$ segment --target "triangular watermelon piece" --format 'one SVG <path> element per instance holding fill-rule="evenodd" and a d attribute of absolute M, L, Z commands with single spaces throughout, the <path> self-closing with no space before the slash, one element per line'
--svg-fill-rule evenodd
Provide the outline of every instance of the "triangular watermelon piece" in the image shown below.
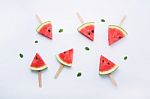
<path fill-rule="evenodd" d="M 87 23 L 86 23 L 82 25 L 77 29 L 78 31 L 79 32 L 92 41 L 94 41 L 94 22 L 89 22 Z"/>
<path fill-rule="evenodd" d="M 46 69 L 47 67 L 41 56 L 37 53 L 36 54 L 31 64 L 30 69 L 33 70 L 38 71 Z"/>
<path fill-rule="evenodd" d="M 52 25 L 50 21 L 46 21 L 48 22 L 43 23 L 37 28 L 37 32 L 42 35 L 50 39 L 52 39 Z"/>
<path fill-rule="evenodd" d="M 99 70 L 99 74 L 104 75 L 109 74 L 116 70 L 118 67 L 117 65 L 105 57 L 101 55 L 100 59 Z"/>
<path fill-rule="evenodd" d="M 109 45 L 111 45 L 118 41 L 126 36 L 127 32 L 122 28 L 118 26 L 114 25 L 109 25 L 108 30 L 108 41 Z"/>
<path fill-rule="evenodd" d="M 59 55 L 56 55 L 57 60 L 62 64 L 66 66 L 72 66 L 73 56 L 73 49 L 69 49 L 71 50 L 68 50 L 58 54 Z"/>

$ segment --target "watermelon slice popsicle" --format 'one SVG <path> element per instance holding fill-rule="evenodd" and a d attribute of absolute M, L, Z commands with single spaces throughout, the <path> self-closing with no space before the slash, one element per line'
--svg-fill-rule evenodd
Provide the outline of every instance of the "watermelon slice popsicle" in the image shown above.
<path fill-rule="evenodd" d="M 126 17 L 127 16 L 124 16 L 121 21 L 119 25 L 109 25 L 108 28 L 108 44 L 109 46 L 115 43 L 123 38 L 127 35 L 127 32 L 122 28 L 120 27 L 122 26 L 124 21 L 125 21 Z"/>
<path fill-rule="evenodd" d="M 100 59 L 99 70 L 99 74 L 102 75 L 108 75 L 111 80 L 113 84 L 113 85 L 117 86 L 117 84 L 112 75 L 112 71 L 113 72 L 119 67 L 117 65 L 102 55 L 101 54 Z"/>
<path fill-rule="evenodd" d="M 40 24 L 39 26 L 36 30 L 38 33 L 50 39 L 52 39 L 52 25 L 51 21 L 42 22 L 42 21 L 38 15 L 36 15 L 36 17 L 38 21 Z"/>
<path fill-rule="evenodd" d="M 37 53 L 36 54 L 30 66 L 30 69 L 33 71 L 37 71 L 38 72 L 38 76 L 39 88 L 42 88 L 42 76 L 41 71 L 45 70 L 46 68 L 47 70 L 47 67 L 41 56 Z"/>
<path fill-rule="evenodd" d="M 82 25 L 79 27 L 77 28 L 79 29 L 77 29 L 79 33 L 80 33 L 89 39 L 89 40 L 94 41 L 94 22 L 88 22 L 84 23 L 83 19 L 80 15 L 79 13 L 76 13 L 78 18 Z"/>
<path fill-rule="evenodd" d="M 73 48 L 66 51 L 62 52 L 57 55 L 56 56 L 57 59 L 61 64 L 54 77 L 56 79 L 59 75 L 65 65 L 66 66 L 71 67 L 72 66 L 73 56 L 73 49 Z"/>

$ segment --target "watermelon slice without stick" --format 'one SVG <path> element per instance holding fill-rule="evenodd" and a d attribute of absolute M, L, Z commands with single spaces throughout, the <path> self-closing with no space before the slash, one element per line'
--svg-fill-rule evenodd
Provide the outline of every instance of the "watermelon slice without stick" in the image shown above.
<path fill-rule="evenodd" d="M 52 26 L 51 21 L 46 21 L 48 22 L 41 23 L 39 27 L 38 27 L 36 31 L 40 34 L 50 39 L 52 39 Z"/>
<path fill-rule="evenodd" d="M 30 69 L 34 71 L 38 71 L 38 75 L 39 85 L 40 89 L 42 86 L 42 78 L 41 71 L 47 69 L 47 67 L 41 56 L 37 53 L 36 54 L 30 66 Z"/>
<path fill-rule="evenodd" d="M 69 50 L 63 52 L 58 54 L 59 55 L 56 55 L 57 60 L 61 63 L 61 65 L 57 71 L 55 75 L 55 78 L 57 78 L 64 66 L 72 67 L 70 66 L 72 66 L 73 56 L 73 49 L 69 49 Z"/>
<path fill-rule="evenodd" d="M 80 33 L 92 41 L 94 41 L 94 22 L 88 22 L 84 24 L 83 24 L 77 29 L 79 33 Z"/>
<path fill-rule="evenodd" d="M 115 80 L 114 80 L 111 73 L 115 71 L 118 67 L 117 65 L 102 55 L 101 55 L 100 59 L 99 70 L 99 74 L 102 75 L 108 75 L 110 78 L 112 82 L 116 87 L 117 84 Z"/>
<path fill-rule="evenodd" d="M 108 44 L 111 45 L 125 37 L 127 34 L 127 33 L 124 29 L 119 26 L 115 25 L 109 25 L 108 28 Z"/>

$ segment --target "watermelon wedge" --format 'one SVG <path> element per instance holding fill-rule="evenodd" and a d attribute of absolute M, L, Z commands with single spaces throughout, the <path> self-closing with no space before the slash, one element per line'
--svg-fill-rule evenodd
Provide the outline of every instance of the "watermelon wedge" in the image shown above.
<path fill-rule="evenodd" d="M 47 69 L 47 67 L 45 63 L 41 57 L 37 52 L 30 66 L 30 69 L 36 71 L 41 71 L 42 70 Z"/>
<path fill-rule="evenodd" d="M 52 39 L 52 26 L 51 21 L 47 21 L 47 22 L 42 23 L 37 29 L 36 31 L 40 34 L 50 39 Z"/>
<path fill-rule="evenodd" d="M 101 55 L 100 59 L 99 70 L 99 74 L 104 75 L 109 74 L 116 70 L 118 67 L 116 64 L 109 60 L 105 57 Z"/>
<path fill-rule="evenodd" d="M 57 60 L 62 64 L 66 66 L 72 66 L 73 56 L 73 49 L 69 49 L 69 50 L 63 52 L 58 54 L 59 55 L 56 55 Z"/>
<path fill-rule="evenodd" d="M 108 41 L 109 45 L 111 45 L 123 38 L 127 35 L 127 32 L 122 28 L 118 26 L 114 25 L 109 25 L 108 28 Z"/>
<path fill-rule="evenodd" d="M 80 33 L 92 41 L 94 41 L 94 22 L 88 22 L 82 25 L 77 29 L 79 33 Z"/>

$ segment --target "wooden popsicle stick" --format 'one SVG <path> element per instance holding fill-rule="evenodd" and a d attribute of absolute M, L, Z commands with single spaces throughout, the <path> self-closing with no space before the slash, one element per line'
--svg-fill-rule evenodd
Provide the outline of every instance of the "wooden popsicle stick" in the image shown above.
<path fill-rule="evenodd" d="M 54 77 L 56 79 L 58 77 L 64 66 L 65 65 L 61 64 Z"/>
<path fill-rule="evenodd" d="M 123 17 L 120 22 L 119 25 L 120 26 L 122 26 L 124 21 L 125 21 L 126 17 L 127 16 L 123 16 Z"/>
<path fill-rule="evenodd" d="M 36 14 L 36 16 L 35 14 L 36 18 L 41 25 L 42 21 L 40 17 Z"/>
<path fill-rule="evenodd" d="M 112 82 L 114 86 L 117 86 L 117 84 L 115 80 L 112 75 L 113 74 L 110 74 L 108 75 Z"/>
<path fill-rule="evenodd" d="M 42 75 L 41 71 L 38 71 L 38 78 L 39 88 L 42 88 Z"/>
<path fill-rule="evenodd" d="M 123 16 L 123 17 L 120 22 L 119 25 L 120 26 L 122 26 L 126 18 L 126 16 Z M 127 34 L 126 31 L 125 33 Z"/>
<path fill-rule="evenodd" d="M 77 12 L 76 14 L 78 18 L 82 25 L 84 22 L 84 21 L 80 14 Z"/>

